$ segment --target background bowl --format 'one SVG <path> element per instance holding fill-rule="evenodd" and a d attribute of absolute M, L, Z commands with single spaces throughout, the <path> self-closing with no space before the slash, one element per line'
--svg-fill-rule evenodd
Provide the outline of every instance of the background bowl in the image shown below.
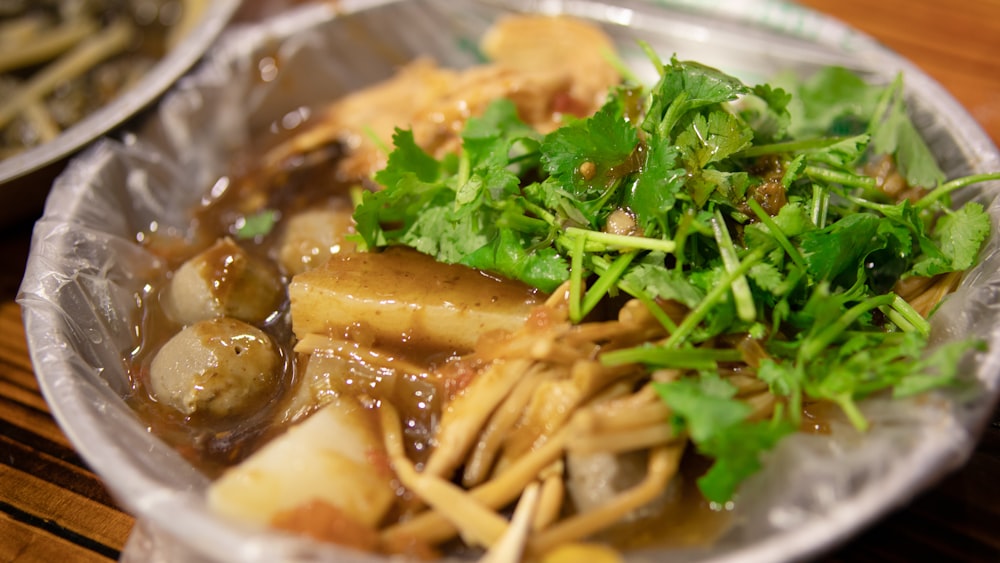
<path fill-rule="evenodd" d="M 122 559 L 180 561 L 381 560 L 272 533 L 260 533 L 216 518 L 206 509 L 204 491 L 209 481 L 151 433 L 124 401 L 131 389 L 123 357 L 136 346 L 136 295 L 164 264 L 136 243 L 136 234 L 151 226 L 183 228 L 189 220 L 185 210 L 222 176 L 233 153 L 289 115 L 300 116 L 336 96 L 389 76 L 402 62 L 421 54 L 454 66 L 472 65 L 479 57 L 471 47 L 497 16 L 512 10 L 562 11 L 600 23 L 617 42 L 625 59 L 646 77 L 653 72 L 634 42 L 641 37 L 663 55 L 703 61 L 754 83 L 782 70 L 808 72 L 826 64 L 847 65 L 875 81 L 888 81 L 903 71 L 915 119 L 949 177 L 1000 169 L 1000 155 L 981 129 L 943 89 L 915 67 L 863 35 L 809 10 L 769 1 L 725 3 L 725 12 L 684 1 L 673 7 L 646 2 L 450 0 L 366 1 L 312 6 L 227 33 L 196 73 L 182 80 L 142 128 L 118 141 L 103 140 L 74 160 L 56 182 L 33 238 L 31 255 L 19 297 L 36 373 L 53 413 L 76 448 L 138 522 Z M 862 407 L 874 425 L 861 441 L 852 431 L 824 437 L 797 435 L 783 442 L 769 459 L 766 470 L 747 483 L 730 532 L 711 550 L 640 551 L 628 554 L 633 561 L 776 561 L 800 559 L 832 545 L 902 502 L 966 459 L 997 397 L 1000 374 L 1000 245 L 995 235 L 988 242 L 981 261 L 933 320 L 937 336 L 978 335 L 989 342 L 992 350 L 965 365 L 966 392 L 943 392 L 929 401 L 865 402 Z M 996 183 L 962 191 L 961 199 L 974 198 L 988 207 L 995 229 L 1000 220 Z M 281 61 L 274 80 L 262 80 L 260 61 Z"/>
<path fill-rule="evenodd" d="M 63 169 L 68 159 L 97 139 L 112 132 L 142 110 L 152 105 L 159 97 L 200 59 L 225 27 L 241 4 L 240 0 L 211 0 L 198 22 L 181 41 L 145 73 L 142 78 L 112 101 L 65 130 L 52 140 L 0 161 L 0 227 L 18 220 L 32 218 L 40 211 L 53 180 Z"/>

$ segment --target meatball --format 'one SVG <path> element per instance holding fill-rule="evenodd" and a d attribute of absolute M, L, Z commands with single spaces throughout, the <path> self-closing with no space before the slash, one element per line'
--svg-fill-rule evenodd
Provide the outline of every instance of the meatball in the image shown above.
<path fill-rule="evenodd" d="M 284 301 L 285 295 L 284 285 L 278 272 L 265 261 L 252 257 L 242 248 L 229 238 L 222 238 L 211 247 L 191 258 L 176 270 L 162 297 L 163 309 L 172 320 L 184 325 L 207 319 L 227 316 L 253 323 L 261 322 L 277 311 Z"/>
<path fill-rule="evenodd" d="M 353 231 L 352 208 L 345 208 L 311 210 L 300 213 L 289 218 L 286 229 L 283 235 L 280 250 L 280 260 L 283 267 L 292 275 L 313 269 L 326 263 L 332 256 L 342 252 L 350 252 L 354 250 L 354 244 L 345 237 Z"/>
<path fill-rule="evenodd" d="M 277 349 L 267 334 L 253 326 L 233 318 L 219 318 L 198 322 L 189 326 L 167 341 L 153 359 L 149 371 L 151 391 L 155 399 L 189 416 L 198 413 L 215 418 L 220 418 L 251 413 L 276 394 L 281 379 L 282 365 Z"/>

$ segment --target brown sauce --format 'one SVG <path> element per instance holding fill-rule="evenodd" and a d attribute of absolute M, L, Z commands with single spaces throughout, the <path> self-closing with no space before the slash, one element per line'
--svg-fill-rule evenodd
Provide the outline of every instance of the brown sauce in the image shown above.
<path fill-rule="evenodd" d="M 683 456 L 678 476 L 673 479 L 670 487 L 674 487 L 672 501 L 663 504 L 662 510 L 650 516 L 634 522 L 623 522 L 603 532 L 598 538 L 620 549 L 627 550 L 658 548 L 695 548 L 709 546 L 725 532 L 731 520 L 732 506 L 718 506 L 706 500 L 697 488 L 697 478 L 709 469 L 710 461 L 690 451 Z"/>

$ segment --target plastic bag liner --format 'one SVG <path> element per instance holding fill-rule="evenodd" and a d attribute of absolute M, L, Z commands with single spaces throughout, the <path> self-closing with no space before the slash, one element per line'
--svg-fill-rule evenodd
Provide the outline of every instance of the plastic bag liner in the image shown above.
<path fill-rule="evenodd" d="M 402 63 L 417 56 L 432 57 L 447 66 L 467 66 L 479 61 L 473 45 L 498 15 L 515 10 L 565 12 L 601 23 L 616 41 L 626 62 L 643 78 L 655 73 L 635 39 L 645 40 L 664 57 L 699 60 L 756 84 L 783 70 L 805 73 L 827 64 L 846 65 L 872 80 L 887 82 L 903 71 L 911 110 L 948 176 L 1000 170 L 1000 155 L 976 123 L 936 82 L 864 35 L 813 12 L 777 2 L 566 2 L 413 0 L 402 2 L 344 2 L 300 8 L 270 21 L 231 30 L 193 74 L 181 80 L 141 129 L 118 140 L 101 140 L 76 159 L 58 179 L 34 232 L 28 268 L 19 294 L 34 367 L 53 414 L 87 463 L 100 475 L 122 506 L 137 516 L 137 524 L 121 558 L 128 561 L 376 561 L 382 558 L 226 522 L 207 511 L 204 493 L 209 481 L 155 436 L 123 400 L 131 388 L 124 358 L 137 344 L 138 302 L 143 286 L 166 266 L 137 241 L 137 234 L 151 228 L 184 229 L 190 221 L 187 211 L 226 171 L 233 154 L 287 114 L 317 107 L 343 94 L 391 75 Z M 632 561 L 778 561 L 802 558 L 833 545 L 966 461 L 997 398 L 1000 355 L 1000 254 L 995 234 L 984 248 L 983 259 L 932 319 L 935 341 L 973 335 L 987 340 L 989 351 L 962 360 L 964 387 L 906 401 L 866 400 L 861 407 L 873 426 L 865 435 L 836 422 L 830 436 L 796 435 L 787 439 L 767 458 L 765 469 L 745 484 L 729 530 L 711 549 L 628 552 Z M 983 184 L 959 193 L 957 200 L 977 199 L 988 208 L 996 230 L 1000 214 L 996 184 Z M 269 55 L 282 63 L 276 79 L 263 80 L 257 63 Z"/>

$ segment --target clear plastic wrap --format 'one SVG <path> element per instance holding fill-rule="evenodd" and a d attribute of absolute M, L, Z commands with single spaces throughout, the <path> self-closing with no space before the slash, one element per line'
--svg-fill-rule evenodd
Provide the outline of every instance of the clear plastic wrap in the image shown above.
<path fill-rule="evenodd" d="M 333 98 L 390 75 L 404 61 L 422 54 L 450 66 L 467 66 L 477 60 L 469 48 L 498 15 L 513 10 L 565 12 L 602 23 L 640 76 L 653 71 L 634 41 L 641 38 L 662 54 L 702 61 L 754 83 L 783 70 L 806 72 L 827 64 L 847 65 L 874 80 L 889 81 L 902 70 L 915 119 L 949 177 L 1000 169 L 1000 154 L 974 121 L 941 87 L 913 66 L 861 34 L 808 10 L 779 2 L 738 2 L 739 10 L 701 2 L 499 1 L 414 0 L 338 2 L 338 9 L 316 4 L 275 19 L 230 31 L 196 72 L 180 81 L 142 130 L 118 140 L 100 140 L 70 165 L 56 183 L 35 231 L 26 275 L 19 296 L 34 364 L 44 393 L 66 434 L 124 507 L 139 519 L 122 557 L 126 561 L 375 561 L 381 559 L 268 532 L 247 529 L 211 515 L 203 497 L 208 480 L 155 436 L 121 398 L 130 390 L 124 357 L 136 345 L 137 295 L 164 265 L 135 239 L 154 222 L 162 229 L 187 225 L 187 210 L 222 175 L 236 150 L 289 112 L 321 106 Z M 963 374 L 970 386 L 911 401 L 868 400 L 861 406 L 874 425 L 863 435 L 836 423 L 830 436 L 796 435 L 784 441 L 768 458 L 765 469 L 746 483 L 730 529 L 711 550 L 631 551 L 631 561 L 773 561 L 798 559 L 828 547 L 914 495 L 967 458 L 1000 390 L 1000 253 L 994 232 L 980 262 L 933 318 L 935 339 L 975 334 L 989 342 L 989 351 L 967 359 Z M 986 204 L 996 229 L 1000 216 L 996 184 L 982 184 L 958 195 Z M 275 54 L 283 63 L 275 81 L 261 81 L 257 63 L 264 54 Z"/>

